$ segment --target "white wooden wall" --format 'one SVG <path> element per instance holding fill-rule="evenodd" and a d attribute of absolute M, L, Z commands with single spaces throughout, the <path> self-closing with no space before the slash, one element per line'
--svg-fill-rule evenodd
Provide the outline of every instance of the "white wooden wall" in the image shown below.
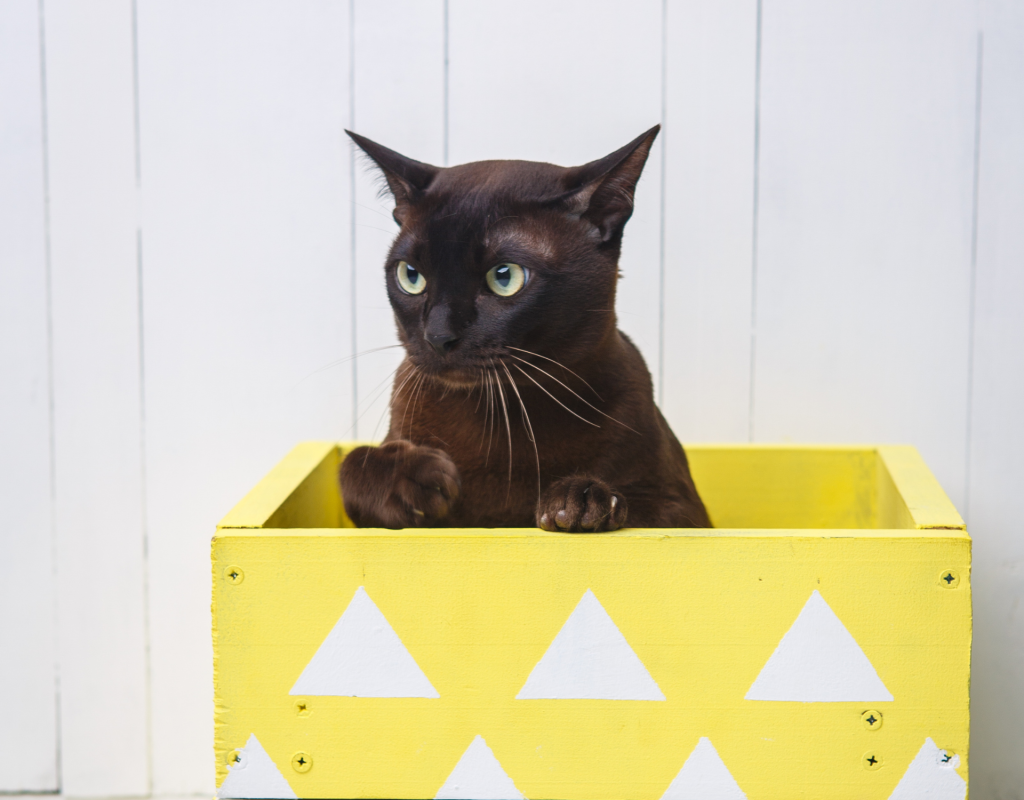
<path fill-rule="evenodd" d="M 1024 552 L 1016 503 L 1024 469 L 1024 28 L 1024 0 L 526 0 L 484 3 L 467 0 L 96 0 L 0 0 L 0 709 L 0 791 L 57 791 L 76 796 L 210 793 L 213 775 L 208 543 L 215 521 L 298 439 L 380 436 L 396 349 L 347 358 L 395 342 L 380 263 L 395 229 L 389 209 L 341 130 L 347 126 L 419 159 L 441 164 L 507 156 L 577 164 L 606 154 L 658 121 L 665 124 L 642 181 L 625 242 L 619 316 L 648 359 L 665 412 L 683 440 L 891 441 L 915 443 L 968 518 L 976 554 L 972 797 L 1024 799 Z"/>

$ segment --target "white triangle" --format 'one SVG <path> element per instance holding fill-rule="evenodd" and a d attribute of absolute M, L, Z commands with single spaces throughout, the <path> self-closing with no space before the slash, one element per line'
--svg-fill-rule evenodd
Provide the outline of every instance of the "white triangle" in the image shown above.
<path fill-rule="evenodd" d="M 588 589 L 541 659 L 534 667 L 516 699 L 552 699 L 665 700 L 663 693 L 591 590 Z"/>
<path fill-rule="evenodd" d="M 949 754 L 939 749 L 931 738 L 926 738 L 925 742 L 890 796 L 889 800 L 965 800 L 967 793 L 967 784 L 956 771 L 960 763 L 959 756 Z"/>
<path fill-rule="evenodd" d="M 526 800 L 504 770 L 482 737 L 477 735 L 464 753 L 447 779 L 435 796 L 435 800 Z"/>
<path fill-rule="evenodd" d="M 438 698 L 439 695 L 386 619 L 363 588 L 359 587 L 349 605 L 292 687 L 289 695 L 375 697 L 417 697 Z"/>
<path fill-rule="evenodd" d="M 746 796 L 740 788 L 708 738 L 702 737 L 675 778 L 662 796 L 660 800 L 746 800 Z"/>
<path fill-rule="evenodd" d="M 747 700 L 815 702 L 870 701 L 892 701 L 893 697 L 860 647 L 816 589 L 767 662 L 746 694 Z"/>
<path fill-rule="evenodd" d="M 229 773 L 217 791 L 217 798 L 226 798 L 253 800 L 297 800 L 297 796 L 272 760 L 257 739 L 255 735 L 251 734 L 246 744 L 238 753 L 238 759 L 234 765 L 228 767 Z"/>

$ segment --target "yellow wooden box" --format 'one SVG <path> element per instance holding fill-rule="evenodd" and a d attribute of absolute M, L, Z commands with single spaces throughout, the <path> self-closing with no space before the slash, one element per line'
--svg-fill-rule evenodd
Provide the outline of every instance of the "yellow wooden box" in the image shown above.
<path fill-rule="evenodd" d="M 550 534 L 536 529 L 355 530 L 344 514 L 336 483 L 338 464 L 352 444 L 304 443 L 295 448 L 220 524 L 212 546 L 217 780 L 221 797 L 705 800 L 964 798 L 968 768 L 971 623 L 970 540 L 961 518 L 914 449 L 902 446 L 689 446 L 695 482 L 717 527 L 712 530 L 640 529 L 593 535 Z"/>

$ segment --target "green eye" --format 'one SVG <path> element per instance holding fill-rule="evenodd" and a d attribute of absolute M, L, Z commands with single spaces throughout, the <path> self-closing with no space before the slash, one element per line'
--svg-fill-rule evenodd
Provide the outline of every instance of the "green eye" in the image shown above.
<path fill-rule="evenodd" d="M 404 261 L 400 261 L 397 268 L 397 278 L 399 286 L 406 293 L 412 295 L 417 295 L 423 292 L 426 287 L 426 279 L 416 268 Z"/>
<path fill-rule="evenodd" d="M 511 263 L 502 263 L 489 270 L 486 276 L 488 287 L 497 295 L 507 297 L 515 294 L 522 289 L 526 281 L 526 271 L 521 266 Z"/>

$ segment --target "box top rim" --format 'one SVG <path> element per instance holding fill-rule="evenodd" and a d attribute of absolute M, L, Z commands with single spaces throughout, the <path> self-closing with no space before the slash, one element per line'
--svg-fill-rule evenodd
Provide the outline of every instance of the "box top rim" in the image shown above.
<path fill-rule="evenodd" d="M 699 529 L 661 529 L 653 528 L 627 529 L 597 534 L 573 534 L 562 532 L 549 532 L 534 528 L 433 528 L 429 529 L 339 528 L 271 528 L 231 526 L 218 526 L 214 541 L 232 538 L 319 538 L 378 539 L 382 538 L 465 539 L 520 539 L 524 538 L 570 540 L 584 542 L 607 541 L 621 539 L 770 538 L 845 539 L 859 538 L 924 539 L 970 540 L 969 532 L 960 528 L 926 528 L 908 529 L 836 528 L 801 529 L 797 528 Z"/>
<path fill-rule="evenodd" d="M 966 536 L 964 521 L 916 449 L 910 445 L 852 444 L 734 443 L 693 443 L 684 445 L 687 451 L 802 451 L 876 454 L 887 469 L 914 523 L 914 527 L 897 529 L 843 528 L 819 529 L 835 536 L 865 536 L 886 533 L 890 536 L 914 536 L 916 531 L 950 531 L 950 534 L 933 534 L 949 537 L 954 531 Z M 366 442 L 307 441 L 296 445 L 217 525 L 218 533 L 233 530 L 262 530 L 282 505 L 325 460 L 340 456 Z M 676 534 L 690 536 L 739 536 L 806 535 L 811 529 L 756 528 L 744 529 L 716 528 Z M 516 535 L 544 533 L 538 529 L 439 529 L 432 530 L 435 535 L 452 535 L 453 530 L 476 531 L 520 531 Z M 648 536 L 665 536 L 667 529 L 646 529 Z M 278 536 L 280 531 L 301 529 L 271 528 Z M 323 528 L 336 534 L 344 528 Z M 404 529 L 408 532 L 426 533 L 417 529 Z M 358 529 L 365 531 L 385 529 Z"/>

